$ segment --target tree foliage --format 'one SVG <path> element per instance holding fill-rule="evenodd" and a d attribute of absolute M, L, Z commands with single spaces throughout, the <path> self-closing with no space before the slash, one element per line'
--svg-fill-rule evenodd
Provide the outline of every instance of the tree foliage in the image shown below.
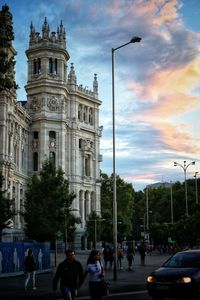
<path fill-rule="evenodd" d="M 12 15 L 9 11 L 9 7 L 5 4 L 0 12 L 0 91 L 13 88 L 17 89 L 17 87 L 16 83 L 14 79 L 14 69 L 15 63 L 14 56 L 9 55 L 9 49 L 11 48 L 12 44 L 12 40 L 14 39 L 13 26 L 12 19 Z"/>
<path fill-rule="evenodd" d="M 187 182 L 188 207 L 189 215 L 186 217 L 185 189 L 185 183 L 176 182 L 172 185 L 164 186 L 161 185 L 159 188 L 148 188 L 149 229 L 150 239 L 154 244 L 168 244 L 168 239 L 170 238 L 181 245 L 195 245 L 200 244 L 199 224 L 200 204 L 196 204 L 195 181 L 190 179 Z M 135 230 L 134 232 L 135 240 L 139 240 L 142 239 L 141 234 L 142 228 L 144 221 L 144 216 L 146 212 L 146 190 L 135 193 L 134 210 L 134 226 Z M 171 200 L 173 205 L 173 225 L 172 222 Z M 197 185 L 200 185 L 200 180 L 198 179 Z M 199 190 L 198 192 L 198 199 L 200 197 Z"/>
<path fill-rule="evenodd" d="M 125 240 L 123 239 L 132 240 L 133 238 L 133 208 L 134 190 L 131 184 L 126 182 L 118 176 L 116 176 L 116 192 L 117 210 L 118 232 L 118 242 Z M 102 199 L 101 205 L 102 213 L 102 218 L 107 221 L 101 223 L 102 231 L 102 235 L 101 237 L 104 242 L 111 242 L 113 239 L 113 206 L 113 176 L 109 176 L 105 174 L 102 174 L 102 187 L 101 191 Z"/>
<path fill-rule="evenodd" d="M 14 210 L 12 207 L 12 202 L 11 200 L 6 198 L 5 195 L 6 191 L 4 190 L 3 189 L 3 184 L 4 178 L 1 173 L 0 176 L 0 240 L 1 242 L 2 234 L 2 230 L 5 228 L 9 227 L 11 220 L 15 214 Z"/>
<path fill-rule="evenodd" d="M 56 239 L 58 232 L 64 233 L 66 227 L 74 226 L 74 224 L 77 220 L 70 214 L 70 207 L 75 196 L 73 193 L 69 194 L 69 188 L 67 180 L 63 176 L 64 174 L 61 168 L 56 169 L 52 161 L 45 161 L 42 169 L 39 175 L 34 175 L 31 179 L 26 194 L 24 217 L 26 226 L 25 229 L 27 236 L 31 239 L 43 242 L 47 240 L 52 241 Z"/>

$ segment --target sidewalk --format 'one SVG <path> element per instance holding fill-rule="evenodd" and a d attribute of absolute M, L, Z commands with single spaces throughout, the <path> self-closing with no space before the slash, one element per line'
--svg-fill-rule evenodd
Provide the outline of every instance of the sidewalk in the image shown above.
<path fill-rule="evenodd" d="M 117 272 L 117 280 L 114 281 L 113 270 L 107 269 L 105 278 L 111 283 L 111 288 L 110 293 L 114 293 L 127 292 L 146 289 L 146 276 L 153 270 L 162 264 L 168 257 L 168 255 L 162 255 L 155 253 L 146 256 L 145 266 L 140 266 L 140 258 L 138 254 L 135 255 L 134 263 L 132 271 L 128 271 L 126 258 L 124 257 L 122 264 L 123 264 L 123 269 Z M 52 282 L 55 271 L 55 268 L 53 267 L 51 272 L 36 275 L 36 279 L 37 289 L 33 291 L 31 289 L 24 293 L 24 276 L 10 277 L 4 278 L 0 278 L 0 300 L 16 300 L 35 299 L 50 300 L 58 298 L 62 298 L 60 294 L 52 291 Z M 89 294 L 88 285 L 88 277 L 87 279 L 79 290 L 77 299 L 86 299 Z M 84 268 L 85 266 L 88 255 L 89 254 L 86 252 L 76 254 L 76 259 L 80 261 L 83 265 Z M 64 254 L 59 254 L 57 261 L 57 264 L 61 262 L 64 258 Z"/>

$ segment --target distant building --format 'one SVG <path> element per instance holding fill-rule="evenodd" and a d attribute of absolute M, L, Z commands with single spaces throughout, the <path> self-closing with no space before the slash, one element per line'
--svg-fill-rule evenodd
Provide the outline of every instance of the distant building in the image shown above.
<path fill-rule="evenodd" d="M 151 189 L 166 188 L 170 188 L 171 187 L 171 183 L 167 182 L 158 182 L 156 183 L 147 185 L 146 188 Z"/>
<path fill-rule="evenodd" d="M 23 209 L 25 192 L 28 179 L 35 173 L 39 172 L 45 159 L 50 158 L 55 162 L 56 167 L 61 166 L 69 183 L 70 192 L 74 192 L 76 196 L 72 206 L 75 215 L 81 218 L 81 223 L 77 229 L 76 241 L 77 246 L 84 245 L 84 230 L 87 217 L 93 210 L 99 215 L 101 210 L 100 201 L 100 163 L 102 159 L 100 152 L 100 139 L 102 132 L 102 126 L 99 126 L 99 110 L 101 103 L 98 97 L 98 86 L 97 75 L 94 74 L 92 91 L 78 84 L 73 63 L 72 63 L 68 74 L 67 69 L 67 63 L 70 57 L 66 47 L 66 33 L 62 21 L 55 32 L 50 32 L 50 27 L 45 17 L 41 34 L 36 31 L 32 23 L 30 27 L 29 46 L 26 52 L 28 67 L 28 76 L 25 88 L 27 95 L 27 101 L 17 101 L 15 89 L 0 91 L 0 169 L 5 179 L 5 186 L 8 198 L 13 200 L 13 205 L 18 213 L 12 223 L 12 228 L 4 230 L 3 240 L 21 240 L 24 236 L 23 228 L 24 224 L 20 213 Z M 11 57 L 17 54 L 11 44 L 8 50 Z M 1 12 L 5 9 L 4 5 Z"/>

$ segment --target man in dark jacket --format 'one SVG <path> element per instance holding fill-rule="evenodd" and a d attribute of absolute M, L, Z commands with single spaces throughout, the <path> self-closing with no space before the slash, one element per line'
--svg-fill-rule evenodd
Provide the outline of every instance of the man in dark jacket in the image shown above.
<path fill-rule="evenodd" d="M 75 254 L 73 250 L 69 249 L 66 252 L 66 258 L 63 262 L 59 264 L 55 275 L 53 281 L 53 290 L 56 290 L 58 281 L 60 278 L 60 287 L 64 300 L 75 300 L 77 294 L 77 290 L 79 289 L 83 282 L 84 276 L 83 268 L 80 262 L 76 260 L 75 259 Z"/>

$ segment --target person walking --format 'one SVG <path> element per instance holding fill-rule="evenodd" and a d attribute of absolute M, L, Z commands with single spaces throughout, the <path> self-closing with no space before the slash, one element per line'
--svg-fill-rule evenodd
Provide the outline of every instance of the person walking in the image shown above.
<path fill-rule="evenodd" d="M 122 267 L 123 251 L 121 247 L 118 247 L 117 250 L 117 259 L 118 269 L 120 270 L 124 269 Z"/>
<path fill-rule="evenodd" d="M 144 266 L 145 264 L 146 249 L 144 243 L 143 243 L 139 246 L 139 250 L 141 261 L 141 265 Z"/>
<path fill-rule="evenodd" d="M 101 300 L 103 296 L 102 284 L 104 277 L 104 271 L 102 263 L 100 257 L 100 253 L 96 250 L 92 250 L 88 258 L 85 271 L 85 277 L 86 279 L 88 273 L 89 275 L 89 289 L 91 300 Z"/>
<path fill-rule="evenodd" d="M 64 300 L 75 300 L 76 298 L 78 289 L 79 289 L 83 282 L 84 277 L 84 273 L 83 268 L 80 262 L 76 260 L 75 259 L 75 254 L 73 250 L 69 248 L 66 252 L 66 259 L 58 265 L 56 272 L 53 279 L 53 290 L 56 291 L 57 289 L 57 284 L 60 279 L 60 289 Z"/>
<path fill-rule="evenodd" d="M 113 255 L 113 251 L 109 245 L 106 245 L 103 251 L 103 255 L 105 266 L 105 271 L 107 268 L 108 261 L 110 265 L 110 268 L 112 268 L 112 266 L 114 259 Z"/>
<path fill-rule="evenodd" d="M 27 256 L 26 256 L 24 261 L 25 277 L 25 287 L 24 285 L 25 291 L 27 291 L 28 285 L 29 282 L 32 277 L 32 289 L 35 290 L 36 288 L 35 282 L 35 278 L 36 264 L 33 256 L 33 252 L 31 248 L 30 250 L 29 248 Z"/>
<path fill-rule="evenodd" d="M 130 244 L 129 243 L 127 250 L 126 255 L 128 263 L 128 270 L 131 271 L 132 271 L 132 267 L 135 253 L 133 246 Z"/>

